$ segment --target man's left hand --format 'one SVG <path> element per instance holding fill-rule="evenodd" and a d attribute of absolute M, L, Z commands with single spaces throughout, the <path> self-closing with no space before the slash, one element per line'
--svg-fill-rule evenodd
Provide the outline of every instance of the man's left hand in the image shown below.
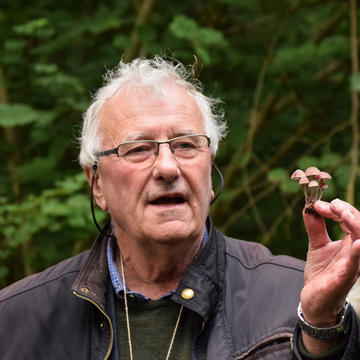
<path fill-rule="evenodd" d="M 305 283 L 301 295 L 301 301 L 303 314 L 306 321 L 314 327 L 331 327 L 338 323 L 347 295 L 359 276 L 360 266 L 360 212 L 350 204 L 336 198 L 330 203 L 318 200 L 313 207 L 320 216 L 316 216 L 310 213 L 303 212 L 303 217 L 309 240 L 309 246 L 305 271 Z M 329 218 L 339 223 L 344 233 L 343 239 L 336 241 L 332 241 L 327 232 L 324 218 Z M 303 342 L 310 352 L 309 345 L 317 342 L 310 339 L 309 343 Z M 321 346 L 318 350 L 314 349 L 313 353 L 321 353 Z M 306 335 L 303 340 L 308 340 Z"/>

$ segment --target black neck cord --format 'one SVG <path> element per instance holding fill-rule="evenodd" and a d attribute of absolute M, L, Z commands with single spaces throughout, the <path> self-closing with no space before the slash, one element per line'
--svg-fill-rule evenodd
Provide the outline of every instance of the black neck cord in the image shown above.
<path fill-rule="evenodd" d="M 222 173 L 221 172 L 218 167 L 217 167 L 215 163 L 212 163 L 213 168 L 215 169 L 220 179 L 220 184 L 219 189 L 217 193 L 214 197 L 210 203 L 211 206 L 218 198 L 220 196 L 224 186 L 224 182 Z"/>
<path fill-rule="evenodd" d="M 101 228 L 96 219 L 94 207 L 94 201 L 93 190 L 95 179 L 95 174 L 98 167 L 97 162 L 95 162 L 92 167 L 93 173 L 92 171 L 92 176 L 90 190 L 90 206 L 93 220 L 96 226 L 100 233 L 102 233 L 105 231 L 103 230 L 105 229 Z"/>
<path fill-rule="evenodd" d="M 90 206 L 93 220 L 97 228 L 101 234 L 111 235 L 105 233 L 104 230 L 105 227 L 101 228 L 96 219 L 94 207 L 94 199 L 93 190 L 95 179 L 95 174 L 97 170 L 98 166 L 96 161 L 92 167 L 92 176 L 90 188 Z M 210 203 L 211 206 L 216 200 L 217 200 L 221 193 L 223 189 L 224 183 L 222 174 L 217 166 L 213 163 L 212 165 L 213 167 L 216 171 L 220 179 L 220 186 L 219 190 Z"/>

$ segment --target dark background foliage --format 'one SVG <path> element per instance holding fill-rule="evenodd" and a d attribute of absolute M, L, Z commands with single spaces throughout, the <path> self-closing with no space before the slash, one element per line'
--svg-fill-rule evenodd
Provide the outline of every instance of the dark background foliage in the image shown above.
<path fill-rule="evenodd" d="M 89 247 L 96 233 L 89 210 L 87 182 L 77 162 L 78 148 L 76 139 L 81 125 L 81 114 L 89 104 L 90 96 L 101 84 L 103 71 L 116 65 L 122 57 L 126 62 L 137 56 L 169 55 L 191 65 L 197 56 L 196 75 L 203 82 L 206 94 L 222 99 L 230 132 L 221 147 L 216 160 L 224 175 L 225 187 L 222 195 L 212 208 L 211 213 L 216 225 L 228 235 L 264 243 L 274 252 L 305 258 L 307 241 L 301 218 L 303 195 L 297 184 L 288 180 L 292 170 L 314 165 L 333 174 L 325 199 L 340 197 L 359 205 L 358 178 L 358 133 L 357 92 L 360 88 L 357 60 L 357 18 L 356 1 L 314 0 L 281 0 L 274 2 L 258 0 L 219 0 L 172 2 L 161 0 L 105 0 L 100 2 L 88 0 L 55 2 L 50 0 L 24 2 L 17 0 L 3 0 L 0 12 L 0 185 L 0 288 L 24 276 L 40 270 Z M 329 230 L 334 238 L 341 236 L 338 228 L 329 223 Z"/>

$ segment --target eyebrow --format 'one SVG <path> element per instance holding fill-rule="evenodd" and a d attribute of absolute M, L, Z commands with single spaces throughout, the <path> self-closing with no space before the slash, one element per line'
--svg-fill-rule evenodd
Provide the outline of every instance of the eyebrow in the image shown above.
<path fill-rule="evenodd" d="M 148 135 L 150 134 L 141 133 L 134 135 L 125 137 L 120 143 L 128 142 L 128 141 L 147 140 L 156 140 L 151 136 Z M 182 130 L 178 131 L 175 131 L 173 135 L 170 139 L 182 136 L 190 135 L 195 134 L 194 130 Z"/>

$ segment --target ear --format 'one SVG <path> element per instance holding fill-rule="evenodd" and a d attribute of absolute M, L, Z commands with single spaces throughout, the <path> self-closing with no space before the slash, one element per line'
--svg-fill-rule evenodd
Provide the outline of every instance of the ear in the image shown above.
<path fill-rule="evenodd" d="M 103 188 L 102 183 L 101 176 L 99 172 L 99 168 L 95 171 L 95 176 L 93 188 L 93 195 L 96 201 L 96 203 L 101 209 L 101 210 L 105 212 L 108 211 L 108 207 L 103 192 Z M 94 171 L 92 168 L 84 168 L 85 175 L 86 175 L 89 186 L 91 187 L 92 179 Z"/>

